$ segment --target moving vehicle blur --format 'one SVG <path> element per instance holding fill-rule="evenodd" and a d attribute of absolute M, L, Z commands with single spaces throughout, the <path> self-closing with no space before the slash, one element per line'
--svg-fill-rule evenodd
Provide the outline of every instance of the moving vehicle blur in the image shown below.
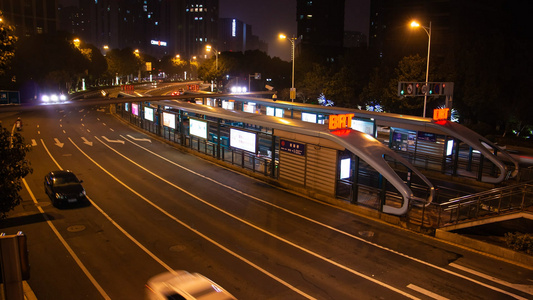
<path fill-rule="evenodd" d="M 212 300 L 237 299 L 220 286 L 201 274 L 197 273 L 191 273 L 181 270 L 175 270 L 177 271 L 168 272 L 157 275 L 151 278 L 146 285 L 146 299 L 149 300 L 204 300 Z"/>

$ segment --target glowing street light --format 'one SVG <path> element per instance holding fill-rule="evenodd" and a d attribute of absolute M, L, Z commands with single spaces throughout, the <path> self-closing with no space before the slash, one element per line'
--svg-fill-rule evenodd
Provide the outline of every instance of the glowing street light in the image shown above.
<path fill-rule="evenodd" d="M 422 26 L 417 22 L 413 20 L 410 24 L 411 28 L 416 28 L 421 27 L 425 31 L 428 36 L 428 42 L 427 61 L 426 76 L 425 85 L 424 98 L 424 102 L 423 117 L 427 116 L 426 115 L 426 112 L 427 98 L 429 91 L 428 79 L 429 71 L 430 52 L 431 38 L 431 22 L 429 23 L 429 27 L 426 27 Z"/>
<path fill-rule="evenodd" d="M 79 48 L 81 43 L 80 39 L 79 38 L 75 38 L 73 41 L 74 46 L 77 48 Z"/>
<path fill-rule="evenodd" d="M 206 45 L 206 51 L 209 52 L 213 51 L 215 53 L 216 57 L 216 69 L 218 72 L 218 54 L 219 54 L 218 50 L 217 50 L 210 45 Z"/>
<path fill-rule="evenodd" d="M 291 43 L 291 50 L 292 70 L 292 84 L 290 92 L 290 97 L 293 102 L 296 97 L 296 90 L 294 86 L 294 82 L 295 76 L 294 77 L 295 69 L 295 41 L 298 39 L 294 37 L 290 38 L 289 38 L 283 34 L 279 34 L 279 38 L 282 39 L 286 39 L 290 41 Z"/>

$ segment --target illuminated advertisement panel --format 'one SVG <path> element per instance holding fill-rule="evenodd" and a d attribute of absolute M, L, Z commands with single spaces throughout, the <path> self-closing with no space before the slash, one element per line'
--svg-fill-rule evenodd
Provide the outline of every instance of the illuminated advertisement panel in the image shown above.
<path fill-rule="evenodd" d="M 153 122 L 154 120 L 154 110 L 153 108 L 145 107 L 144 110 L 144 118 L 148 120 Z"/>
<path fill-rule="evenodd" d="M 230 131 L 230 146 L 236 148 L 244 150 L 250 152 L 256 153 L 256 134 L 251 132 L 243 131 L 231 128 Z"/>
<path fill-rule="evenodd" d="M 243 111 L 246 112 L 251 113 L 255 113 L 256 109 L 256 103 L 250 102 L 248 103 L 243 105 Z"/>
<path fill-rule="evenodd" d="M 359 131 L 368 134 L 372 136 L 374 135 L 374 123 L 369 121 L 360 120 L 354 119 L 352 119 L 351 124 L 351 128 L 357 131 Z"/>
<path fill-rule="evenodd" d="M 350 166 L 351 162 L 350 158 L 345 158 L 341 160 L 340 173 L 340 179 L 345 179 L 350 178 L 351 173 Z"/>
<path fill-rule="evenodd" d="M 125 109 L 125 111 L 129 111 L 130 109 L 129 108 L 130 104 L 129 103 L 125 103 L 124 107 Z"/>
<path fill-rule="evenodd" d="M 189 130 L 190 134 L 201 138 L 207 139 L 207 122 L 194 119 L 190 119 L 190 126 Z"/>
<path fill-rule="evenodd" d="M 229 110 L 234 110 L 234 102 L 235 104 L 234 100 L 230 100 L 230 101 L 223 100 L 222 103 L 222 108 Z"/>
<path fill-rule="evenodd" d="M 317 115 L 315 114 L 308 113 L 302 112 L 301 115 L 302 121 L 310 122 L 313 123 L 317 123 Z"/>
<path fill-rule="evenodd" d="M 270 116 L 274 116 L 275 114 L 275 108 L 273 107 L 268 107 L 267 105 L 266 110 L 266 115 Z"/>
<path fill-rule="evenodd" d="M 138 104 L 134 103 L 131 104 L 132 108 L 132 114 L 133 114 L 137 116 L 139 116 L 139 109 Z"/>
<path fill-rule="evenodd" d="M 280 108 L 276 108 L 275 111 L 275 116 L 278 117 L 283 118 L 284 114 L 284 110 Z"/>
<path fill-rule="evenodd" d="M 163 113 L 163 125 L 171 128 L 176 129 L 175 118 L 175 116 L 176 115 L 164 112 Z"/>

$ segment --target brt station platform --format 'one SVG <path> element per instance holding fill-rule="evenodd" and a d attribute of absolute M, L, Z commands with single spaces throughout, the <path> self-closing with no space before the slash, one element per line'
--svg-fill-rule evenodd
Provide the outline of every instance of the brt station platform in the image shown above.
<path fill-rule="evenodd" d="M 161 96 L 121 99 L 115 106 L 116 114 L 126 121 L 176 146 L 225 166 L 299 193 L 349 208 L 360 207 L 381 217 L 385 215 L 394 216 L 423 230 L 431 230 L 470 219 L 473 206 L 494 212 L 495 205 L 501 207 L 503 200 L 517 208 L 515 199 L 507 200 L 502 197 L 486 197 L 473 201 L 465 194 L 450 192 L 438 187 L 426 174 L 439 174 L 446 181 L 477 183 L 486 190 L 511 183 L 521 167 L 507 152 L 483 137 L 463 126 L 446 120 L 437 121 L 426 118 L 320 106 L 233 95 L 204 95 Z M 531 207 L 533 201 L 529 197 L 517 205 L 520 210 Z M 477 218 L 485 211 L 478 210 Z"/>

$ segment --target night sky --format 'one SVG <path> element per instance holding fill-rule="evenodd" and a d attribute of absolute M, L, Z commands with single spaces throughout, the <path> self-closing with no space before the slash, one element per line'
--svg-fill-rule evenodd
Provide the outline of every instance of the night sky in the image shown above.
<path fill-rule="evenodd" d="M 268 55 L 278 57 L 289 62 L 291 53 L 289 41 L 282 41 L 278 39 L 279 33 L 283 33 L 288 36 L 296 35 L 296 0 L 219 0 L 219 18 L 235 18 L 245 23 L 252 25 L 252 33 L 268 44 Z M 361 31 L 368 36 L 369 21 L 370 13 L 370 0 L 345 0 L 345 30 Z"/>

